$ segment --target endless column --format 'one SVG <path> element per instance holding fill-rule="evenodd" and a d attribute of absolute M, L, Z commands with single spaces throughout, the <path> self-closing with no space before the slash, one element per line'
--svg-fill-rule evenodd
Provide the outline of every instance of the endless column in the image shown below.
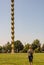
<path fill-rule="evenodd" d="M 11 52 L 14 53 L 14 0 L 11 0 L 11 46 L 12 48 Z"/>

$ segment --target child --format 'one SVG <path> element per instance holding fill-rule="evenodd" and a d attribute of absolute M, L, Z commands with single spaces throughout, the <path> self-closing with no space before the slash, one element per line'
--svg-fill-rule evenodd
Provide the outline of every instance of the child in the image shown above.
<path fill-rule="evenodd" d="M 33 61 L 33 50 L 31 46 L 30 45 L 28 52 L 28 57 L 30 64 L 31 65 L 32 65 Z"/>

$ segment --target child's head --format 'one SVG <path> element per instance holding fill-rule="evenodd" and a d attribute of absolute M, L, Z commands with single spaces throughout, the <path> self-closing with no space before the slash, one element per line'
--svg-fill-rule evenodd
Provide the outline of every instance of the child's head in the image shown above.
<path fill-rule="evenodd" d="M 32 46 L 30 44 L 29 49 L 32 49 Z"/>

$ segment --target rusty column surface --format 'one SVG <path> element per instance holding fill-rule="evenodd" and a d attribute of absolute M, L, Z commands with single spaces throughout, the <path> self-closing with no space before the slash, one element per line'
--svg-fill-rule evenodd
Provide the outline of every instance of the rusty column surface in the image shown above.
<path fill-rule="evenodd" d="M 14 53 L 14 0 L 11 0 L 11 49 L 12 47 L 11 53 Z"/>

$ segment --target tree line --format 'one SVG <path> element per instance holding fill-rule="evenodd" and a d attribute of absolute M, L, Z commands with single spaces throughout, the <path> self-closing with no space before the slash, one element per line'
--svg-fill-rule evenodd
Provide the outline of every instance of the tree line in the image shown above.
<path fill-rule="evenodd" d="M 40 53 L 44 53 L 44 43 L 41 47 L 42 42 L 41 44 L 40 42 L 37 38 L 36 40 L 34 40 L 31 44 L 27 43 L 24 45 L 23 44 L 20 40 L 16 40 L 14 43 L 14 52 L 17 53 L 27 53 L 28 50 L 30 45 L 31 45 L 33 50 L 35 51 L 33 52 Z M 11 45 L 11 43 L 10 42 L 6 42 L 8 43 L 2 46 L 0 46 L 0 53 L 11 53 L 11 48 L 12 50 Z"/>

